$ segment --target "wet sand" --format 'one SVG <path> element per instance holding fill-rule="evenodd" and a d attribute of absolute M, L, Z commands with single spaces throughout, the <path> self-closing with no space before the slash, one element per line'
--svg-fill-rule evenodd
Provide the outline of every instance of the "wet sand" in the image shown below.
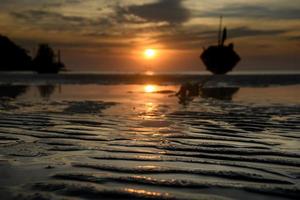
<path fill-rule="evenodd" d="M 242 87 L 232 91 L 226 99 L 218 98 L 219 94 L 225 95 L 226 90 L 219 92 L 219 88 L 203 92 L 202 96 L 181 102 L 175 95 L 179 85 L 158 86 L 154 85 L 119 85 L 74 85 L 12 86 L 2 89 L 0 104 L 0 199 L 217 199 L 298 199 L 300 192 L 300 104 L 299 85 L 286 86 L 252 87 Z"/>

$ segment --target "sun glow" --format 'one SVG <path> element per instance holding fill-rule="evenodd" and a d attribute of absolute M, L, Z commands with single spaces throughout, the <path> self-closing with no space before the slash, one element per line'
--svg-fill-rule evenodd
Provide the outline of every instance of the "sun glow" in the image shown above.
<path fill-rule="evenodd" d="M 144 52 L 144 56 L 149 59 L 154 58 L 156 55 L 156 50 L 152 49 L 146 49 Z"/>
<path fill-rule="evenodd" d="M 153 85 L 147 85 L 144 87 L 144 91 L 147 93 L 152 93 L 156 91 L 156 87 Z"/>

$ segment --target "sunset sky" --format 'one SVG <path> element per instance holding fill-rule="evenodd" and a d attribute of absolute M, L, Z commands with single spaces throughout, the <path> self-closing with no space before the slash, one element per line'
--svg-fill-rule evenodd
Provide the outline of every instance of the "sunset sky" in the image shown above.
<path fill-rule="evenodd" d="M 219 16 L 223 15 L 228 31 L 229 42 L 234 42 L 236 50 L 241 55 L 242 60 L 235 70 L 300 70 L 300 0 L 253 0 L 249 1 L 239 0 L 0 0 L 0 33 L 9 37 L 32 52 L 36 49 L 37 43 L 48 43 L 57 49 L 61 49 L 63 59 L 69 70 L 92 71 L 98 71 L 141 72 L 149 69 L 160 72 L 167 71 L 201 71 L 205 68 L 199 58 L 203 47 L 217 42 L 217 35 Z M 157 50 L 156 55 L 153 59 L 145 59 L 144 50 L 149 48 Z"/>

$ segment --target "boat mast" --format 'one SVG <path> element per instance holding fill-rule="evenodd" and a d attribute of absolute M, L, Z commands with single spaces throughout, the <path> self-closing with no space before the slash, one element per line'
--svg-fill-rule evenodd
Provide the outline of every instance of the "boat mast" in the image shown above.
<path fill-rule="evenodd" d="M 218 46 L 222 45 L 221 44 L 221 39 L 222 35 L 221 37 L 222 31 L 222 21 L 223 17 L 221 14 L 220 19 L 219 29 L 218 40 Z"/>

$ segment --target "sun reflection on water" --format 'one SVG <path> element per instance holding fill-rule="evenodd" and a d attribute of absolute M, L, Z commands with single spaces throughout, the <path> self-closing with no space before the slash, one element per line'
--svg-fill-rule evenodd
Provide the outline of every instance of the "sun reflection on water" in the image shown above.
<path fill-rule="evenodd" d="M 156 87 L 157 86 L 151 85 L 147 85 L 145 86 L 144 87 L 144 91 L 147 93 L 153 93 L 157 90 Z"/>
<path fill-rule="evenodd" d="M 145 74 L 149 76 L 153 76 L 155 73 L 152 71 L 146 71 Z"/>

